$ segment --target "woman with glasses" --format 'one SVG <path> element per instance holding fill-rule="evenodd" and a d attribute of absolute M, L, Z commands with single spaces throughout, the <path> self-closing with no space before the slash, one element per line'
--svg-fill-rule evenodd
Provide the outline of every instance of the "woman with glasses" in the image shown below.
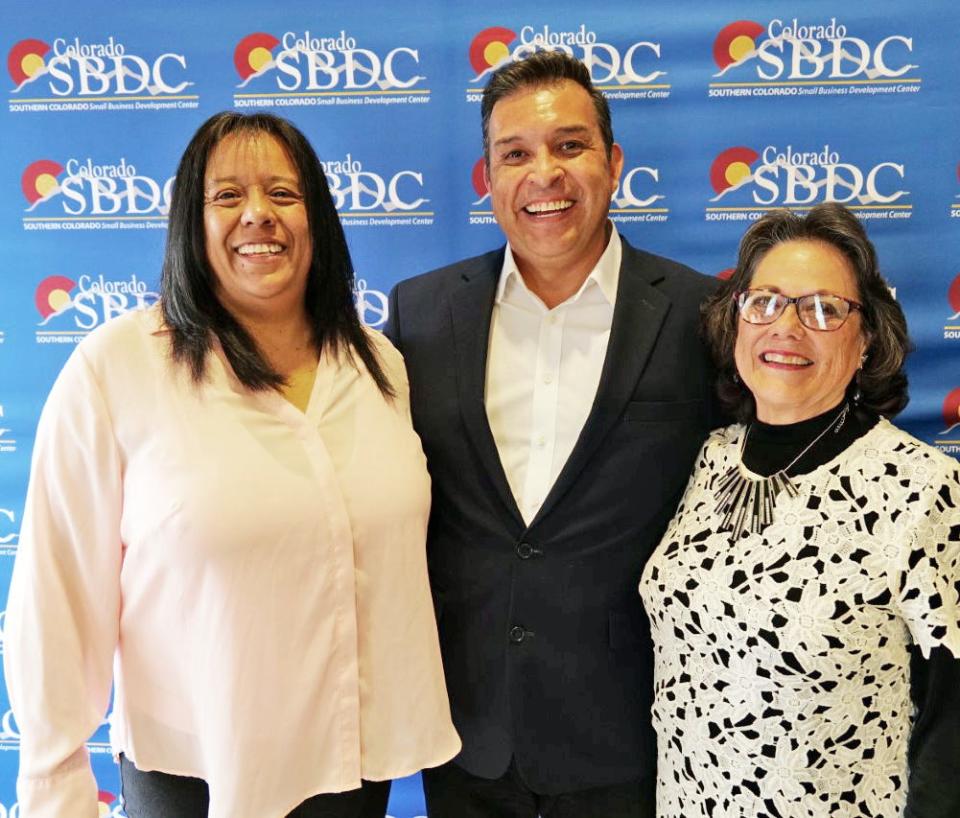
<path fill-rule="evenodd" d="M 740 423 L 713 433 L 701 453 L 683 500 L 661 543 L 646 565 L 641 584 L 655 645 L 655 722 L 659 742 L 657 815 L 661 818 L 708 816 L 923 818 L 959 815 L 960 656 L 960 476 L 957 462 L 917 440 L 888 421 L 908 403 L 903 363 L 909 344 L 904 316 L 877 268 L 875 252 L 858 220 L 841 205 L 824 204 L 801 217 L 784 210 L 771 212 L 751 227 L 741 242 L 736 272 L 704 307 L 704 331 L 718 365 L 721 398 Z"/>

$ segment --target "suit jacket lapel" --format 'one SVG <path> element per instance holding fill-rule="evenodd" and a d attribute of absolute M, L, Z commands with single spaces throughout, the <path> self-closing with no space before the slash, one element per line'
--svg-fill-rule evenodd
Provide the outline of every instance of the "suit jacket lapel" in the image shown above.
<path fill-rule="evenodd" d="M 623 239 L 621 268 L 609 342 L 594 403 L 575 446 L 543 504 L 534 522 L 549 512 L 574 483 L 577 477 L 609 430 L 619 419 L 644 370 L 670 306 L 670 300 L 653 285 L 662 277 Z"/>
<path fill-rule="evenodd" d="M 451 305 L 459 401 L 461 412 L 467 432 L 483 466 L 501 500 L 513 519 L 522 528 L 524 524 L 503 469 L 487 417 L 484 402 L 485 376 L 490 324 L 498 277 L 502 265 L 503 251 L 487 255 L 478 260 L 475 268 L 463 273 L 463 282 L 451 297 Z"/>

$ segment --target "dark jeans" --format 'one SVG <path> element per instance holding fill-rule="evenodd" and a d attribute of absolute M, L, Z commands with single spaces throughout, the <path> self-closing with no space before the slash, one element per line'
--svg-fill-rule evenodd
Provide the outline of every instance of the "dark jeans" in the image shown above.
<path fill-rule="evenodd" d="M 556 818 L 655 818 L 655 776 L 626 783 L 593 788 L 555 795 L 536 794 L 526 785 L 512 761 L 506 773 L 499 779 L 485 779 L 472 775 L 453 763 L 449 762 L 439 767 L 422 771 L 428 818 Z"/>
<path fill-rule="evenodd" d="M 153 771 L 140 771 L 121 754 L 120 761 L 121 788 L 124 809 L 129 818 L 207 818 L 209 801 L 207 783 L 201 779 L 179 776 Z M 309 798 L 292 811 L 286 818 L 384 818 L 390 791 L 390 782 L 363 782 L 361 788 L 343 793 L 323 794 Z"/>

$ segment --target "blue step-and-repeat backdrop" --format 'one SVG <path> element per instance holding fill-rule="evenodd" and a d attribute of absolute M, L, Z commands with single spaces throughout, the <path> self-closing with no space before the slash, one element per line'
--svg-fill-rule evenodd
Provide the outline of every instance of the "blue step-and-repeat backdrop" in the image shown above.
<path fill-rule="evenodd" d="M 493 247 L 502 241 L 482 179 L 478 97 L 491 71 L 498 63 L 542 48 L 564 49 L 584 61 L 611 101 L 615 133 L 627 157 L 610 216 L 633 243 L 715 275 L 732 268 L 739 237 L 750 222 L 774 206 L 800 210 L 827 199 L 847 203 L 864 220 L 909 321 L 916 350 L 909 362 L 912 401 L 900 420 L 910 431 L 953 455 L 960 454 L 960 76 L 956 45 L 960 7 L 949 0 L 853 4 L 830 0 L 744 2 L 532 0 L 526 3 L 386 2 L 126 3 L 7 0 L 0 11 L 0 49 L 6 57 L 0 151 L 0 239 L 7 262 L 0 280 L 0 600 L 4 599 L 17 543 L 36 421 L 50 384 L 78 340 L 111 317 L 156 300 L 172 173 L 189 136 L 207 116 L 222 109 L 269 110 L 290 118 L 306 132 L 323 160 L 354 257 L 358 308 L 366 322 L 379 328 L 387 318 L 387 290 L 402 278 Z M 0 818 L 17 817 L 15 785 L 19 731 L 0 688 L 0 784 Z M 118 780 L 103 728 L 90 741 L 104 816 L 120 815 Z M 417 778 L 396 784 L 389 813 L 397 818 L 424 814 Z"/>

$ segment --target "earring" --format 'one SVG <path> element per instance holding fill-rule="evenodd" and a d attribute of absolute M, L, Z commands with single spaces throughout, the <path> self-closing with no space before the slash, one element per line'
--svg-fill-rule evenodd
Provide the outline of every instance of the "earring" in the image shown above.
<path fill-rule="evenodd" d="M 861 378 L 862 374 L 862 369 L 869 356 L 865 353 L 861 355 L 860 364 L 856 372 L 854 380 L 855 384 L 851 398 L 854 405 L 859 404 L 862 398 Z"/>
<path fill-rule="evenodd" d="M 735 370 L 732 375 L 732 379 L 734 383 L 735 384 L 739 385 L 741 381 L 740 380 L 739 373 Z"/>

